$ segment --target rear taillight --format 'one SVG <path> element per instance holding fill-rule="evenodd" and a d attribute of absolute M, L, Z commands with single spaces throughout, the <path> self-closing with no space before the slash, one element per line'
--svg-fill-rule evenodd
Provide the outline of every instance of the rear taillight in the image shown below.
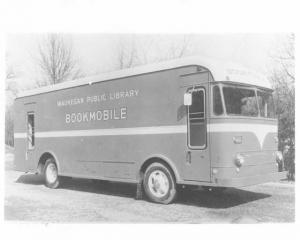
<path fill-rule="evenodd" d="M 276 154 L 276 164 L 278 168 L 278 171 L 281 172 L 284 170 L 284 160 L 283 155 L 281 151 L 277 151 Z"/>
<path fill-rule="evenodd" d="M 235 165 L 239 168 L 244 164 L 244 158 L 241 154 L 237 154 L 234 161 Z"/>
<path fill-rule="evenodd" d="M 277 163 L 281 163 L 283 160 L 283 155 L 281 151 L 277 151 L 276 154 L 276 161 Z"/>

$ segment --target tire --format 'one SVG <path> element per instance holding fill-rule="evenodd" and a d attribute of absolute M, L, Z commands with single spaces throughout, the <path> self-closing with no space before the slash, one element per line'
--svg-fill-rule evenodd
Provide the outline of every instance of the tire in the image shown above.
<path fill-rule="evenodd" d="M 53 158 L 49 158 L 51 159 L 46 160 L 45 167 L 44 165 L 44 170 L 45 186 L 46 186 L 53 189 L 58 188 L 60 184 L 60 178 L 58 175 L 57 165 L 56 164 L 54 159 Z"/>
<path fill-rule="evenodd" d="M 173 174 L 169 168 L 164 165 L 160 163 L 152 163 L 146 170 L 143 181 L 143 185 L 144 191 L 149 200 L 158 203 L 164 204 L 168 204 L 174 201 L 177 195 L 175 178 Z"/>

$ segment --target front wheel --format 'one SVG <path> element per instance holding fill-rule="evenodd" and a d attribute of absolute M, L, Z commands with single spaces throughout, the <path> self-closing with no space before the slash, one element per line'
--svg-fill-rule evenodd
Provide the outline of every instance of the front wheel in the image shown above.
<path fill-rule="evenodd" d="M 50 188 L 58 188 L 58 187 L 60 183 L 60 179 L 58 175 L 57 165 L 56 164 L 53 158 L 51 158 L 46 161 L 44 169 L 45 185 Z"/>
<path fill-rule="evenodd" d="M 152 163 L 147 169 L 144 176 L 143 182 L 143 186 L 146 194 L 148 198 L 152 201 L 157 203 L 168 204 L 175 200 L 177 192 L 176 191 L 176 184 L 175 179 L 172 173 L 169 169 L 169 168 L 162 164 L 158 163 Z"/>

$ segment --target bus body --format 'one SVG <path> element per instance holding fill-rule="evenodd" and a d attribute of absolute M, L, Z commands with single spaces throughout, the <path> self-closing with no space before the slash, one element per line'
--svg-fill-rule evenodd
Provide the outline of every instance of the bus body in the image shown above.
<path fill-rule="evenodd" d="M 278 172 L 278 165 L 282 160 L 282 156 L 277 150 L 277 121 L 274 117 L 272 108 L 271 89 L 254 84 L 244 83 L 253 80 L 260 81 L 257 76 L 244 69 L 228 68 L 224 65 L 204 61 L 199 58 L 188 58 L 124 70 L 63 83 L 25 92 L 17 97 L 14 104 L 15 114 L 14 130 L 15 150 L 15 169 L 23 172 L 51 172 L 50 168 L 44 171 L 46 163 L 50 158 L 57 172 L 54 177 L 65 176 L 136 183 L 140 183 L 147 180 L 146 187 L 151 200 L 158 202 L 171 202 L 175 196 L 167 197 L 163 195 L 165 189 L 170 196 L 170 188 L 176 189 L 177 184 L 217 187 L 240 187 L 285 178 L 285 172 Z"/>

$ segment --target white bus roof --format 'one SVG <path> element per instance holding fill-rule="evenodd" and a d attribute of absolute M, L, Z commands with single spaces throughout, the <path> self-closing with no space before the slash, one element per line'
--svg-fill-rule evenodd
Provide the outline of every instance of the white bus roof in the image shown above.
<path fill-rule="evenodd" d="M 183 58 L 135 67 L 112 72 L 105 73 L 97 75 L 64 82 L 57 84 L 34 89 L 25 91 L 19 94 L 17 97 L 22 97 L 34 95 L 69 88 L 104 81 L 120 78 L 137 75 L 158 71 L 176 68 L 185 66 L 196 65 L 203 67 L 207 69 L 211 72 L 213 77 L 215 81 L 225 81 L 236 82 L 254 85 L 266 88 L 271 88 L 270 84 L 266 77 L 260 74 L 254 72 L 238 64 L 206 58 L 196 57 L 189 57 L 187 58 Z"/>

